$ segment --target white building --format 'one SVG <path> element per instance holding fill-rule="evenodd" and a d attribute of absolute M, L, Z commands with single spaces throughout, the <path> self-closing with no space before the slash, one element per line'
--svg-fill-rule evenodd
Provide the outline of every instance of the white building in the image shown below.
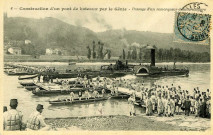
<path fill-rule="evenodd" d="M 46 48 L 46 55 L 59 55 L 61 51 L 58 49 Z"/>
<path fill-rule="evenodd" d="M 46 55 L 52 55 L 53 51 L 51 48 L 46 48 Z"/>
<path fill-rule="evenodd" d="M 30 40 L 25 40 L 25 44 L 27 45 L 32 43 L 31 42 Z"/>
<path fill-rule="evenodd" d="M 10 54 L 17 55 L 21 55 L 21 48 L 17 47 L 10 47 L 9 49 L 8 47 L 8 51 Z"/>

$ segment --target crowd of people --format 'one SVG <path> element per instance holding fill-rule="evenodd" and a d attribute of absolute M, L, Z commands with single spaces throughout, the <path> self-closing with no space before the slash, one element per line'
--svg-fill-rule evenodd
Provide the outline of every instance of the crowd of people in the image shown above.
<path fill-rule="evenodd" d="M 98 89 L 97 88 L 110 89 L 111 95 L 115 95 L 119 93 L 118 88 L 121 87 L 130 89 L 132 92 L 130 99 L 128 101 L 134 106 L 139 101 L 141 101 L 141 105 L 146 108 L 146 115 L 152 115 L 156 113 L 160 116 L 166 116 L 168 117 L 181 114 L 183 113 L 188 116 L 192 114 L 196 117 L 211 118 L 211 93 L 209 89 L 205 90 L 207 91 L 201 90 L 197 87 L 193 89 L 193 92 L 189 92 L 188 90 L 184 90 L 179 86 L 175 87 L 173 84 L 165 86 L 154 84 L 150 87 L 145 87 L 144 83 L 137 82 L 133 82 L 129 79 L 115 78 L 104 78 L 98 77 L 94 79 L 89 79 L 86 77 L 82 78 L 78 77 L 76 83 L 83 85 L 83 87 L 87 88 Z M 87 91 L 82 94 L 87 98 L 89 98 L 89 92 Z M 131 115 L 135 114 L 134 109 L 130 109 Z M 104 92 L 100 91 L 102 96 Z M 131 107 L 129 108 L 135 108 Z"/>
<path fill-rule="evenodd" d="M 112 95 L 119 94 L 118 87 L 123 87 L 132 90 L 132 95 L 129 101 L 133 104 L 138 104 L 135 102 L 140 100 L 142 104 L 146 109 L 146 115 L 152 115 L 156 113 L 160 116 L 168 116 L 168 117 L 176 115 L 182 114 L 183 112 L 188 116 L 192 114 L 196 117 L 210 118 L 211 116 L 211 93 L 209 89 L 205 90 L 207 91 L 202 90 L 202 92 L 198 87 L 193 89 L 193 92 L 189 92 L 188 90 L 183 90 L 180 85 L 176 87 L 172 84 L 169 86 L 163 86 L 155 84 L 153 84 L 151 88 L 145 87 L 144 83 L 137 82 L 132 82 L 132 81 L 128 79 L 104 78 L 97 77 L 96 79 L 92 80 L 93 79 L 89 79 L 85 78 L 78 78 L 77 82 L 80 82 L 84 87 L 88 87 L 92 86 L 95 88 L 101 87 L 110 89 Z M 131 114 L 135 114 L 133 112 L 132 110 Z"/>

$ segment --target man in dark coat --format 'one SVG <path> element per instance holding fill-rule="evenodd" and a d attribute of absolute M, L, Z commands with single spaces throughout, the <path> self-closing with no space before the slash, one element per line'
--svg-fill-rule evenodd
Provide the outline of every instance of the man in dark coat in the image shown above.
<path fill-rule="evenodd" d="M 189 96 L 187 96 L 187 100 L 186 98 L 184 105 L 185 103 L 185 115 L 189 116 L 191 104 L 191 101 L 189 100 Z"/>
<path fill-rule="evenodd" d="M 200 117 L 205 118 L 206 116 L 206 106 L 207 108 L 206 104 L 206 100 L 204 99 L 202 99 L 200 110 Z"/>

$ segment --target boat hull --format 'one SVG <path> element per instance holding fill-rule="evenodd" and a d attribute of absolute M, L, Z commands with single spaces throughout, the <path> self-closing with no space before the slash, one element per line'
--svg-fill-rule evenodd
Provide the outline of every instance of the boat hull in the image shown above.
<path fill-rule="evenodd" d="M 90 92 L 94 91 L 92 90 L 81 88 L 75 88 L 77 89 L 73 88 L 69 90 L 48 90 L 50 91 L 46 90 L 42 90 L 38 91 L 34 90 L 32 92 L 33 94 L 38 96 L 42 96 L 57 95 L 55 94 L 60 95 L 68 95 L 72 92 L 77 93 L 80 91 L 84 92 L 84 91 L 88 90 Z M 105 89 L 106 93 L 110 93 L 111 91 L 107 89 L 106 90 Z M 99 92 L 101 92 L 102 88 L 100 89 L 96 90 Z"/>

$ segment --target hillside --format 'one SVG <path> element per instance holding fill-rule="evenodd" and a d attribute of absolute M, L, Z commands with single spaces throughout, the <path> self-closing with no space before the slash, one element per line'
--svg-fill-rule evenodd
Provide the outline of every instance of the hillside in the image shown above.
<path fill-rule="evenodd" d="M 16 17 L 11 17 L 4 20 L 5 21 L 4 26 L 4 34 L 5 40 L 14 40 L 23 41 L 27 39 L 31 40 L 33 44 L 29 49 L 25 49 L 25 54 L 31 54 L 32 50 L 37 52 L 39 54 L 44 54 L 45 48 L 51 47 L 52 48 L 57 48 L 66 49 L 70 55 L 81 55 L 86 56 L 87 52 L 86 46 L 91 45 L 93 40 L 97 43 L 100 39 L 104 44 L 104 48 L 109 48 L 112 52 L 112 56 L 118 56 L 122 54 L 122 49 L 126 48 L 135 42 L 144 45 L 149 44 L 154 45 L 158 48 L 168 49 L 172 47 L 175 48 L 179 48 L 183 50 L 191 50 L 197 52 L 210 52 L 209 46 L 205 45 L 196 45 L 176 43 L 173 42 L 173 34 L 166 34 L 150 32 L 145 32 L 129 30 L 110 30 L 103 32 L 96 33 L 86 28 L 77 26 L 71 25 L 62 21 L 51 17 L 39 19 L 26 18 Z M 19 46 L 24 47 L 23 44 Z"/>
<path fill-rule="evenodd" d="M 141 45 L 145 45 L 149 44 L 150 45 L 154 45 L 158 48 L 169 49 L 172 47 L 173 48 L 179 48 L 182 50 L 190 50 L 196 52 L 210 52 L 210 46 L 208 45 L 189 44 L 185 44 L 181 43 L 173 42 L 173 34 L 165 33 L 144 32 L 140 31 L 128 30 L 129 31 L 123 30 L 111 30 L 99 33 L 98 34 L 98 38 L 105 42 L 106 42 L 112 46 L 120 48 L 121 46 L 121 48 L 130 46 L 131 44 L 135 42 L 141 44 Z"/>
<path fill-rule="evenodd" d="M 94 40 L 97 41 L 96 33 L 88 29 L 81 27 L 74 26 L 66 23 L 54 18 L 35 19 L 23 18 L 8 18 L 4 24 L 4 26 L 5 36 L 9 38 L 9 40 L 23 40 L 28 39 L 32 41 L 33 42 L 36 49 L 44 51 L 48 47 L 65 49 L 69 51 L 71 55 L 82 55 L 86 53 L 87 52 L 86 47 L 88 45 Z M 84 48 L 86 49 L 81 49 Z"/>

